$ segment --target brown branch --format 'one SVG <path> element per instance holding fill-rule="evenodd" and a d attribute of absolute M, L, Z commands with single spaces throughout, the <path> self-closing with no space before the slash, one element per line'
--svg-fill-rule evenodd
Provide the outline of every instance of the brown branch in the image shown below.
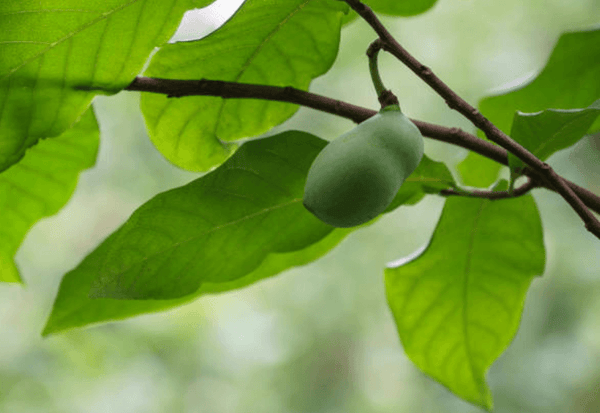
<path fill-rule="evenodd" d="M 426 66 L 421 63 L 404 49 L 393 37 L 369 7 L 358 0 L 344 0 L 353 9 L 372 27 L 383 43 L 383 49 L 390 53 L 403 63 L 442 97 L 450 108 L 456 110 L 468 119 L 477 127 L 483 131 L 489 139 L 506 149 L 519 158 L 527 165 L 542 175 L 545 179 L 572 207 L 584 222 L 587 230 L 600 239 L 600 223 L 568 184 L 550 166 L 533 155 L 525 148 L 513 140 L 499 129 L 476 109 L 459 96 L 451 89 Z"/>
<path fill-rule="evenodd" d="M 359 123 L 376 114 L 376 111 L 290 87 L 282 87 L 209 80 L 177 80 L 141 77 L 137 77 L 125 90 L 146 92 L 162 94 L 173 97 L 180 96 L 215 96 L 225 98 L 249 98 L 294 103 L 343 117 Z M 465 148 L 495 161 L 503 165 L 508 165 L 507 150 L 483 140 L 456 127 L 450 128 L 412 119 L 423 135 L 430 138 Z M 571 182 L 566 181 L 571 188 L 584 202 L 588 207 L 600 214 L 600 197 L 585 189 Z M 536 180 L 538 184 L 550 190 L 555 191 L 552 185 L 545 181 L 540 174 L 529 168 L 525 168 L 524 174 Z"/>
<path fill-rule="evenodd" d="M 218 96 L 224 98 L 248 98 L 293 103 L 350 119 L 357 123 L 361 122 L 374 115 L 376 111 L 364 108 L 340 101 L 290 87 L 283 87 L 212 80 L 182 80 L 141 77 L 137 77 L 125 90 L 165 94 L 169 97 L 200 96 Z"/>
<path fill-rule="evenodd" d="M 440 194 L 444 196 L 461 196 L 481 198 L 495 200 L 519 197 L 526 194 L 533 189 L 539 186 L 533 179 L 529 178 L 526 183 L 512 191 L 488 191 L 476 190 L 454 189 L 444 189 L 440 191 Z"/>
<path fill-rule="evenodd" d="M 282 87 L 211 80 L 179 80 L 143 77 L 138 77 L 124 90 L 164 94 L 170 97 L 197 96 L 215 96 L 225 98 L 248 98 L 293 103 L 304 106 L 349 119 L 356 123 L 360 123 L 378 113 L 377 111 L 301 90 L 290 87 Z M 422 135 L 444 142 L 456 145 L 475 152 L 504 165 L 508 165 L 507 151 L 498 146 L 483 140 L 458 128 L 449 128 L 417 120 L 411 119 L 420 130 Z"/>

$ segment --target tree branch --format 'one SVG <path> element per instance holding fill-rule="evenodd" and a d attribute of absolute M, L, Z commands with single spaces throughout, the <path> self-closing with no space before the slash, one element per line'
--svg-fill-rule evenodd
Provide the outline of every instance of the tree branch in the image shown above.
<path fill-rule="evenodd" d="M 194 96 L 213 96 L 225 98 L 247 98 L 294 103 L 343 117 L 352 120 L 356 123 L 360 123 L 378 112 L 376 111 L 290 87 L 282 87 L 209 80 L 181 80 L 138 77 L 124 90 L 146 92 L 162 94 L 173 97 Z M 507 151 L 502 148 L 455 127 L 451 128 L 411 119 L 419 129 L 424 136 L 465 148 L 495 161 L 503 165 L 508 165 Z M 566 181 L 569 186 L 584 202 L 588 207 L 600 214 L 600 197 L 585 189 L 571 182 Z M 542 186 L 550 190 L 555 191 L 554 187 L 547 182 L 536 171 L 525 167 L 524 174 L 534 179 Z"/>
<path fill-rule="evenodd" d="M 499 129 L 476 109 L 459 96 L 440 79 L 426 66 L 422 64 L 404 49 L 393 37 L 369 7 L 358 0 L 344 0 L 354 10 L 372 27 L 383 43 L 383 49 L 390 53 L 403 63 L 442 97 L 450 108 L 456 110 L 468 119 L 477 127 L 483 131 L 489 139 L 506 149 L 519 158 L 527 165 L 543 176 L 548 183 L 568 202 L 584 222 L 587 230 L 600 239 L 600 223 L 582 201 L 561 176 L 556 173 L 547 163 L 543 162 Z"/>
<path fill-rule="evenodd" d="M 377 113 L 376 111 L 364 108 L 340 101 L 290 87 L 283 87 L 212 80 L 203 79 L 199 80 L 188 80 L 136 77 L 133 81 L 125 90 L 165 94 L 169 97 L 200 96 L 216 96 L 224 98 L 245 98 L 276 101 L 293 103 L 350 119 L 358 124 Z"/>

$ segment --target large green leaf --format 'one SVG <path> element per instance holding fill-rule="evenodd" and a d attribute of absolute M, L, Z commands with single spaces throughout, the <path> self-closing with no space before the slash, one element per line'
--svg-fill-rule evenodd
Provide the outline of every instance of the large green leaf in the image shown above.
<path fill-rule="evenodd" d="M 248 0 L 230 20 L 214 33 L 198 41 L 176 43 L 165 46 L 154 56 L 145 76 L 184 79 L 210 79 L 293 87 L 307 89 L 312 79 L 326 72 L 333 64 L 339 45 L 341 20 L 348 7 L 344 2 L 336 0 Z M 232 141 L 260 134 L 289 118 L 298 109 L 297 105 L 272 101 L 243 99 L 223 99 L 216 97 L 188 97 L 176 99 L 154 94 L 143 94 L 141 104 L 151 139 L 164 156 L 176 165 L 189 170 L 206 171 L 223 162 L 237 149 L 238 145 Z"/>
<path fill-rule="evenodd" d="M 588 131 L 600 114 L 600 99 L 587 108 L 583 109 L 560 110 L 550 109 L 535 113 L 528 113 L 516 112 L 513 122 L 511 134 L 512 138 L 526 148 L 534 155 L 541 160 L 545 160 L 558 151 L 569 147 L 579 141 Z M 509 153 L 509 164 L 513 172 L 524 166 L 523 161 Z"/>
<path fill-rule="evenodd" d="M 246 274 L 230 281 L 220 282 L 204 281 L 198 290 L 181 298 L 169 300 L 120 300 L 105 298 L 92 298 L 88 296 L 91 286 L 98 274 L 98 263 L 104 260 L 118 236 L 118 232 L 112 235 L 76 268 L 64 276 L 51 314 L 44 331 L 45 335 L 76 327 L 134 316 L 140 314 L 159 311 L 178 306 L 195 299 L 204 294 L 238 289 L 279 273 L 291 267 L 306 264 L 319 258 L 328 252 L 350 233 L 362 227 L 346 229 L 329 227 L 311 218 L 304 227 L 297 226 L 301 231 L 296 234 L 297 238 L 289 241 L 297 244 L 294 251 L 278 252 L 270 251 L 256 269 L 248 269 Z M 235 183 L 235 178 L 241 176 L 256 177 L 256 181 L 272 182 L 277 179 L 281 180 L 275 191 L 282 194 L 288 192 L 293 197 L 288 199 L 283 195 L 282 203 L 294 199 L 299 206 L 305 178 L 310 164 L 318 152 L 327 142 L 302 132 L 287 132 L 277 136 L 245 143 L 235 155 L 214 171 L 189 185 L 210 186 L 213 181 L 223 187 L 215 194 L 217 198 L 211 201 L 211 197 L 200 197 L 192 191 L 188 192 L 196 201 L 193 206 L 195 215 L 208 208 L 216 208 L 212 214 L 228 214 L 227 209 L 218 207 L 229 205 L 233 209 L 252 197 L 260 197 L 260 193 L 248 188 L 249 198 L 233 197 L 235 193 L 227 188 L 226 182 Z M 399 196 L 394 202 L 399 206 L 401 199 L 412 200 L 439 185 L 446 187 L 442 182 L 448 179 L 449 173 L 443 164 L 426 160 L 409 179 L 403 186 L 410 186 L 409 196 Z M 228 240 L 227 249 L 212 244 L 216 239 L 207 238 L 197 249 L 214 251 L 216 261 L 233 259 L 228 250 L 242 251 L 249 245 L 259 243 L 261 239 L 269 240 L 269 235 L 287 230 L 290 220 L 284 220 L 283 224 L 271 228 L 265 224 L 256 230 L 250 242 L 236 247 L 232 240 Z M 263 165 L 261 170 L 277 172 L 261 175 L 248 175 L 247 170 L 240 169 L 236 166 L 242 164 L 248 167 L 256 164 Z M 306 220 L 305 211 L 299 211 L 300 222 Z M 419 181 L 426 189 L 415 188 Z M 259 168 L 253 167 L 252 171 L 259 172 Z M 301 243 L 311 238 L 315 241 Z M 193 257 L 200 261 L 200 254 Z M 169 196 L 171 190 L 161 196 Z M 371 225 L 376 219 L 363 225 Z M 169 220 L 161 224 L 169 226 Z M 258 251 L 258 255 L 264 255 L 262 251 Z M 208 183 L 199 184 L 203 180 Z"/>
<path fill-rule="evenodd" d="M 247 142 L 237 154 L 216 170 L 184 186 L 161 193 L 136 210 L 129 220 L 85 260 L 96 268 L 97 277 L 92 286 L 92 295 L 98 297 L 132 299 L 167 299 L 178 298 L 195 292 L 205 282 L 219 283 L 233 281 L 255 270 L 270 253 L 281 253 L 302 249 L 318 241 L 333 229 L 319 220 L 303 207 L 302 198 L 306 173 L 315 156 L 323 147 L 324 141 L 307 133 L 292 131 L 269 138 Z"/>
<path fill-rule="evenodd" d="M 538 112 L 549 108 L 560 109 L 577 109 L 587 107 L 600 97 L 600 29 L 567 33 L 561 36 L 543 70 L 531 81 L 518 87 L 504 90 L 500 95 L 486 98 L 479 102 L 479 110 L 497 126 L 507 134 L 511 131 L 512 122 L 516 111 L 529 112 Z M 498 176 L 500 165 L 471 152 L 459 166 L 465 184 L 484 187 L 490 185 Z M 596 123 L 590 127 L 590 132 L 600 130 L 600 122 Z"/>
<path fill-rule="evenodd" d="M 127 85 L 139 73 L 152 50 L 168 40 L 173 34 L 186 10 L 207 5 L 211 0 L 50 0 L 37 1 L 2 0 L 0 4 L 0 171 L 19 161 L 27 149 L 43 138 L 58 136 L 74 124 L 88 107 L 94 95 L 93 90 L 118 91 Z"/>
<path fill-rule="evenodd" d="M 465 400 L 488 409 L 492 406 L 491 396 L 485 381 L 485 373 L 493 362 L 509 344 L 517 331 L 527 290 L 534 276 L 542 274 L 545 262 L 542 228 L 538 211 L 531 195 L 525 197 L 495 201 L 457 197 L 448 199 L 430 243 L 418 257 L 391 264 L 385 272 L 387 296 L 406 354 L 423 371 Z"/>
<path fill-rule="evenodd" d="M 96 268 L 97 277 L 92 286 L 91 296 L 130 299 L 167 299 L 178 298 L 195 292 L 205 282 L 217 283 L 233 281 L 255 270 L 270 253 L 281 253 L 302 249 L 316 242 L 331 232 L 332 228 L 319 220 L 302 206 L 302 197 L 307 171 L 314 158 L 324 145 L 324 141 L 307 133 L 292 131 L 269 138 L 247 142 L 237 154 L 216 170 L 184 186 L 161 193 L 136 210 L 129 220 L 85 260 Z"/>
<path fill-rule="evenodd" d="M 77 269 L 66 274 L 63 279 L 51 313 L 42 334 L 47 335 L 53 334 L 74 328 L 87 326 L 103 322 L 119 320 L 138 315 L 162 311 L 188 303 L 203 295 L 237 289 L 278 274 L 292 267 L 308 264 L 324 255 L 340 243 L 353 229 L 334 229 L 332 232 L 316 243 L 306 248 L 293 252 L 269 254 L 257 269 L 246 275 L 234 281 L 223 283 L 204 283 L 198 291 L 182 298 L 170 300 L 121 300 L 97 298 L 89 298 L 88 294 L 92 282 L 96 275 L 95 269 L 85 261 Z"/>
<path fill-rule="evenodd" d="M 119 231 L 113 234 L 76 268 L 64 276 L 50 317 L 43 334 L 49 334 L 76 327 L 158 311 L 184 304 L 204 294 L 236 289 L 277 274 L 293 266 L 303 265 L 320 257 L 337 245 L 344 237 L 355 229 L 339 229 L 328 226 L 313 218 L 311 214 L 304 210 L 300 203 L 305 177 L 312 160 L 328 142 L 306 133 L 291 131 L 273 137 L 248 142 L 229 160 L 211 173 L 181 188 L 166 192 L 158 196 L 163 199 L 184 190 L 192 198 L 176 208 L 180 213 L 187 206 L 192 208 L 192 214 L 184 217 L 182 232 L 198 231 L 188 219 L 205 211 L 215 215 L 232 216 L 238 208 L 249 219 L 258 218 L 257 212 L 267 216 L 270 212 L 253 203 L 256 197 L 260 203 L 265 191 L 273 193 L 265 195 L 271 200 L 271 208 L 287 203 L 291 214 L 276 225 L 270 227 L 264 220 L 248 241 L 236 246 L 233 239 L 227 239 L 225 245 L 218 245 L 215 237 L 204 238 L 204 242 L 198 245 L 199 250 L 213 251 L 215 261 L 233 260 L 239 264 L 239 260 L 230 251 L 254 250 L 258 258 L 264 258 L 257 268 L 246 265 L 243 269 L 247 272 L 232 280 L 220 282 L 219 269 L 206 266 L 201 272 L 212 273 L 213 282 L 206 280 L 201 284 L 199 289 L 182 298 L 167 300 L 120 300 L 89 297 L 90 288 L 98 274 L 98 263 L 103 261 L 120 235 Z M 255 251 L 256 246 L 262 245 L 264 249 L 274 234 L 283 233 L 296 226 L 295 238 L 290 238 L 287 245 L 294 251 L 283 251 L 287 248 Z M 232 223 L 231 228 L 243 224 L 243 219 Z M 201 255 L 191 255 L 195 260 L 202 260 Z M 156 224 L 170 226 L 170 220 Z M 203 188 L 207 188 L 208 196 L 202 196 Z M 145 205 L 156 204 L 156 197 Z"/>
<path fill-rule="evenodd" d="M 75 188 L 79 173 L 95 164 L 99 140 L 99 130 L 91 107 L 76 125 L 56 138 L 43 140 L 36 146 L 27 151 L 23 159 L 0 174 L 0 281 L 9 282 L 20 282 L 19 273 L 14 263 L 13 258 L 27 232 L 33 224 L 42 218 L 56 213 L 69 199 Z"/>

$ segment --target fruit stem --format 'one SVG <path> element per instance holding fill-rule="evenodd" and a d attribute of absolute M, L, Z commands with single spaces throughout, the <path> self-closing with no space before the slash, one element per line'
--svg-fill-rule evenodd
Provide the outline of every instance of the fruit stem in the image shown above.
<path fill-rule="evenodd" d="M 381 39 L 376 39 L 369 47 L 366 54 L 369 58 L 369 68 L 373 85 L 377 94 L 382 109 L 383 109 L 389 106 L 397 106 L 399 111 L 399 103 L 397 98 L 390 90 L 386 89 L 381 78 L 378 67 L 378 54 L 382 47 Z"/>

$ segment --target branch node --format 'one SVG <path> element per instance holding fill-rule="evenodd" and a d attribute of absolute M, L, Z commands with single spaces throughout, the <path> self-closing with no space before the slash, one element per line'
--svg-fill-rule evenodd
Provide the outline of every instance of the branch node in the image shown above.
<path fill-rule="evenodd" d="M 449 132 L 451 135 L 456 137 L 460 135 L 461 131 L 461 129 L 457 127 L 453 127 L 449 129 Z"/>
<path fill-rule="evenodd" d="M 378 101 L 380 102 L 382 108 L 392 105 L 399 105 L 399 101 L 397 97 L 390 91 L 392 90 L 386 90 L 378 97 Z"/>
<path fill-rule="evenodd" d="M 374 58 L 372 57 L 380 51 L 383 47 L 382 42 L 380 38 L 378 38 L 372 42 L 369 46 L 366 52 L 366 55 L 370 58 Z"/>

